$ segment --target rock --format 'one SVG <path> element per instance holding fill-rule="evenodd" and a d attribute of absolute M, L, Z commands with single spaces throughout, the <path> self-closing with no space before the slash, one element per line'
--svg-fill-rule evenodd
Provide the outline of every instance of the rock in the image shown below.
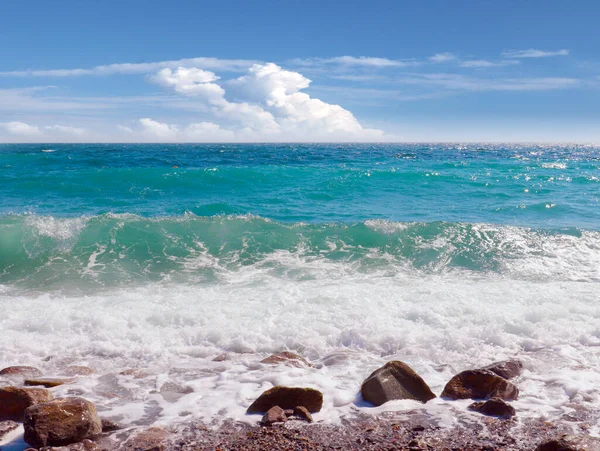
<path fill-rule="evenodd" d="M 270 356 L 262 360 L 261 359 L 261 363 L 270 364 L 281 364 L 281 363 L 300 368 L 303 367 L 310 367 L 314 366 L 301 356 L 292 352 L 284 351 Z"/>
<path fill-rule="evenodd" d="M 212 359 L 212 361 L 216 362 L 220 362 L 225 361 L 228 359 L 228 355 L 227 353 L 223 353 L 219 355 Z"/>
<path fill-rule="evenodd" d="M 275 423 L 282 422 L 287 422 L 287 417 L 283 409 L 278 406 L 272 406 L 267 412 L 261 419 L 261 424 L 266 426 L 270 426 Z"/>
<path fill-rule="evenodd" d="M 293 409 L 297 406 L 304 406 L 311 412 L 317 412 L 321 410 L 323 402 L 323 396 L 321 392 L 311 388 L 305 388 L 277 386 L 262 393 L 248 408 L 247 413 L 266 413 L 271 407 L 278 406 L 284 409 Z"/>
<path fill-rule="evenodd" d="M 26 379 L 23 383 L 27 386 L 43 386 L 47 388 L 51 388 L 65 384 L 69 384 L 73 382 L 73 379 L 59 378 L 37 378 L 33 379 Z"/>
<path fill-rule="evenodd" d="M 312 415 L 310 413 L 304 406 L 298 406 L 294 409 L 293 414 L 296 418 L 312 423 L 313 421 Z"/>
<path fill-rule="evenodd" d="M 40 388 L 28 388 L 4 387 L 0 389 L 0 420 L 8 420 L 23 421 L 25 410 L 29 407 L 36 404 L 49 401 L 53 399 L 53 395 L 48 390 Z"/>
<path fill-rule="evenodd" d="M 122 428 L 120 425 L 113 421 L 108 419 L 102 418 L 101 420 L 102 432 L 110 432 L 118 430 Z"/>
<path fill-rule="evenodd" d="M 87 376 L 95 373 L 96 372 L 92 369 L 86 366 L 69 366 L 62 371 L 62 374 L 69 377 L 80 376 Z"/>
<path fill-rule="evenodd" d="M 391 361 L 375 371 L 364 381 L 361 387 L 361 394 L 364 400 L 376 406 L 381 405 L 391 400 L 406 399 L 411 399 L 420 401 L 424 403 L 436 397 L 429 387 L 419 375 L 406 364 L 400 361 Z"/>
<path fill-rule="evenodd" d="M 161 387 L 159 391 L 164 400 L 171 403 L 175 402 L 187 394 L 193 393 L 193 388 L 187 386 L 183 386 L 176 383 L 172 381 L 166 381 Z"/>
<path fill-rule="evenodd" d="M 0 371 L 0 376 L 4 376 L 10 378 L 15 376 L 25 378 L 33 378 L 42 376 L 44 374 L 40 370 L 34 367 L 26 366 L 11 366 L 5 368 Z"/>
<path fill-rule="evenodd" d="M 510 401 L 517 399 L 519 392 L 518 388 L 510 382 L 489 370 L 478 369 L 464 371 L 453 377 L 446 385 L 440 397 L 452 399 L 489 399 L 495 397 Z"/>
<path fill-rule="evenodd" d="M 102 433 L 102 424 L 92 403 L 82 398 L 60 398 L 55 400 L 35 405 L 26 409 L 24 419 L 24 440 L 29 444 L 35 447 L 52 446 L 64 446 L 97 436 Z"/>
<path fill-rule="evenodd" d="M 140 369 L 127 369 L 122 371 L 118 374 L 125 376 L 133 376 L 134 379 L 141 379 L 147 377 L 148 375 L 147 373 Z"/>
<path fill-rule="evenodd" d="M 586 435 L 564 435 L 555 439 L 547 440 L 536 447 L 536 451 L 600 451 L 600 439 L 591 437 Z"/>
<path fill-rule="evenodd" d="M 504 378 L 508 380 L 514 378 L 518 376 L 522 373 L 523 369 L 523 362 L 516 359 L 511 360 L 496 362 L 482 368 L 480 369 L 492 371 L 499 376 Z"/>
<path fill-rule="evenodd" d="M 13 431 L 19 427 L 18 423 L 14 421 L 9 420 L 7 421 L 0 421 L 0 442 L 2 441 L 3 437 L 4 437 L 9 433 Z"/>
<path fill-rule="evenodd" d="M 168 431 L 160 427 L 151 427 L 141 431 L 127 439 L 127 440 L 119 449 L 122 451 L 162 451 L 171 448 L 166 448 L 166 442 L 169 436 Z"/>
<path fill-rule="evenodd" d="M 284 412 L 287 417 L 290 417 L 294 415 L 294 410 L 292 409 L 285 409 Z"/>
<path fill-rule="evenodd" d="M 516 413 L 515 409 L 511 405 L 507 403 L 503 400 L 499 398 L 493 398 L 484 402 L 476 402 L 468 406 L 468 409 L 478 412 L 485 415 L 495 416 L 507 419 L 513 417 Z"/>

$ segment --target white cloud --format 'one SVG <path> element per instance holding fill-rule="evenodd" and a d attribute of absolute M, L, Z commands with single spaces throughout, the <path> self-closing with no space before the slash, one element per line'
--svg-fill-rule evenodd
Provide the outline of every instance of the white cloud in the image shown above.
<path fill-rule="evenodd" d="M 250 137 L 262 136 L 269 139 L 285 136 L 291 139 L 303 138 L 308 139 L 335 135 L 339 137 L 349 134 L 356 138 L 369 136 L 373 137 L 382 136 L 380 131 L 364 129 L 351 112 L 337 105 L 333 105 L 311 97 L 302 91 L 310 85 L 310 80 L 297 72 L 285 70 L 273 63 L 253 65 L 245 75 L 226 83 L 240 101 L 233 102 L 227 99 L 225 89 L 214 82 L 219 79 L 215 74 L 193 68 L 163 69 L 149 79 L 182 95 L 204 99 L 210 106 L 213 116 L 232 124 L 239 134 Z"/>
<path fill-rule="evenodd" d="M 380 68 L 391 67 L 409 67 L 419 65 L 420 62 L 413 60 L 402 60 L 374 57 L 368 57 L 362 56 L 358 57 L 350 56 L 338 56 L 340 57 L 323 58 L 294 59 L 290 61 L 293 64 L 303 66 L 312 66 L 326 64 L 337 64 L 347 66 L 359 66 Z"/>
<path fill-rule="evenodd" d="M 520 62 L 516 60 L 506 60 L 495 62 L 479 59 L 481 60 L 469 60 L 461 62 L 460 66 L 464 67 L 473 68 L 481 68 L 498 67 L 514 65 L 520 64 Z"/>
<path fill-rule="evenodd" d="M 573 78 L 553 77 L 527 78 L 502 78 L 496 79 L 486 78 L 470 77 L 457 74 L 441 73 L 435 74 L 414 74 L 413 76 L 397 79 L 396 82 L 402 84 L 431 86 L 458 91 L 532 91 L 554 90 L 573 88 L 577 87 L 581 85 L 581 80 Z"/>
<path fill-rule="evenodd" d="M 143 118 L 139 120 L 139 124 L 141 125 L 143 133 L 157 138 L 165 139 L 169 140 L 176 137 L 179 131 L 179 129 L 176 125 L 172 125 L 156 121 L 150 118 Z"/>
<path fill-rule="evenodd" d="M 0 76 L 16 76 L 23 77 L 27 76 L 40 77 L 67 77 L 91 75 L 134 74 L 147 74 L 163 68 L 176 68 L 182 66 L 192 66 L 207 69 L 230 71 L 243 71 L 258 61 L 253 60 L 233 59 L 223 59 L 203 57 L 167 61 L 144 63 L 122 63 L 96 66 L 91 68 L 57 69 L 43 70 L 38 69 L 34 70 L 9 71 L 0 72 Z"/>
<path fill-rule="evenodd" d="M 562 49 L 554 51 L 546 51 L 535 49 L 526 49 L 528 50 L 509 51 L 502 53 L 502 56 L 506 58 L 538 58 L 560 56 L 566 56 L 570 54 L 570 50 L 566 49 Z"/>
<path fill-rule="evenodd" d="M 452 53 L 446 52 L 442 53 L 438 53 L 430 57 L 429 60 L 435 63 L 442 63 L 452 61 L 457 59 L 456 55 Z"/>
<path fill-rule="evenodd" d="M 120 125 L 118 125 L 116 126 L 118 130 L 127 134 L 131 134 L 135 132 L 133 130 L 131 127 Z"/>
<path fill-rule="evenodd" d="M 41 130 L 37 126 L 33 126 L 23 122 L 14 121 L 0 124 L 7 132 L 14 135 L 29 136 L 35 136 L 41 134 Z"/>
<path fill-rule="evenodd" d="M 47 126 L 43 127 L 44 130 L 51 132 L 58 132 L 59 134 L 76 135 L 81 136 L 86 134 L 86 130 L 82 128 L 70 126 L 56 125 Z"/>
<path fill-rule="evenodd" d="M 7 131 L 11 135 L 33 140 L 42 140 L 67 139 L 80 137 L 84 137 L 86 134 L 86 130 L 82 128 L 62 125 L 45 125 L 47 126 L 32 125 L 24 122 L 16 121 L 0 123 L 0 127 Z"/>

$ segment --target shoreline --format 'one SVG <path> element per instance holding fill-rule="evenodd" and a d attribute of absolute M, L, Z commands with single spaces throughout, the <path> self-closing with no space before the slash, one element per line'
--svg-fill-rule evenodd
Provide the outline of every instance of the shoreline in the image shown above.
<path fill-rule="evenodd" d="M 160 409 L 154 413 L 148 412 L 145 420 L 120 424 L 112 409 L 100 403 L 97 412 L 102 420 L 101 434 L 82 436 L 67 447 L 48 448 L 56 451 L 147 450 L 259 450 L 263 449 L 316 450 L 342 449 L 347 450 L 386 450 L 390 449 L 425 450 L 533 450 L 541 444 L 568 435 L 568 440 L 588 440 L 584 448 L 551 448 L 547 449 L 600 450 L 597 426 L 600 422 L 600 411 L 576 402 L 571 403 L 571 411 L 549 421 L 544 415 L 544 406 L 540 405 L 540 417 L 521 416 L 518 407 L 516 413 L 497 412 L 473 412 L 473 400 L 498 399 L 506 408 L 517 395 L 523 364 L 517 359 L 490 364 L 491 372 L 484 368 L 464 371 L 453 377 L 440 396 L 428 403 L 429 394 L 420 404 L 406 397 L 405 388 L 414 393 L 414 386 L 406 385 L 406 373 L 415 375 L 428 390 L 427 384 L 407 365 L 400 362 L 389 362 L 365 379 L 350 414 L 340 414 L 337 422 L 331 420 L 331 416 L 315 414 L 315 421 L 309 416 L 311 424 L 291 415 L 273 423 L 266 423 L 262 413 L 269 409 L 269 405 L 258 410 L 258 415 L 246 414 L 243 421 L 218 415 L 201 418 L 187 411 L 179 411 L 179 418 L 162 417 Z M 45 378 L 41 371 L 31 367 L 9 367 L 0 371 L 0 399 L 10 384 L 17 390 L 31 390 L 45 393 L 50 399 L 36 399 L 26 413 L 38 406 L 56 403 L 64 399 L 73 400 L 87 397 L 77 386 L 76 381 L 106 378 L 86 366 L 71 366 L 64 369 L 62 378 Z M 371 404 L 365 401 L 364 385 L 382 370 L 384 379 L 392 375 L 399 384 L 400 392 L 394 387 L 383 390 L 388 398 L 378 407 L 363 408 Z M 0 450 L 22 451 L 28 448 L 23 439 L 23 425 L 17 437 L 13 426 L 1 416 L 8 405 L 3 397 L 0 407 L 0 425 L 13 427 L 5 436 L 0 431 Z M 260 362 L 273 365 L 272 370 L 283 367 L 304 370 L 311 368 L 312 364 L 296 354 L 286 352 L 269 356 Z M 477 373 L 478 377 L 493 378 L 503 384 L 501 388 L 490 388 L 488 393 L 471 391 L 481 386 L 459 379 L 465 373 Z M 149 375 L 136 370 L 123 370 L 120 374 L 126 377 L 130 384 L 145 384 Z M 191 392 L 181 393 L 181 387 L 172 385 L 169 392 L 160 393 L 166 400 L 172 395 L 171 403 Z M 467 390 L 467 394 L 453 395 L 449 388 L 454 380 L 459 390 Z M 396 366 L 404 370 L 403 374 L 385 373 Z M 318 392 L 321 397 L 318 405 L 310 412 L 319 412 L 323 403 L 322 393 Z M 255 402 L 272 391 L 267 389 Z M 309 405 L 295 399 L 296 405 Z M 278 403 L 287 402 L 285 396 Z M 106 393 L 107 399 L 115 394 Z"/>

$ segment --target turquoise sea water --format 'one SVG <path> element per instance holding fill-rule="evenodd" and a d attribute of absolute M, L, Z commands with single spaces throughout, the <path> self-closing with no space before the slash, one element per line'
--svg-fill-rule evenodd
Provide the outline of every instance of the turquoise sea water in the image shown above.
<path fill-rule="evenodd" d="M 520 259 L 554 257 L 566 259 L 572 270 L 563 276 L 573 279 L 591 277 L 584 254 L 600 244 L 600 149 L 596 147 L 538 145 L 312 144 L 192 145 L 131 144 L 79 145 L 0 145 L 0 284 L 15 284 L 32 288 L 122 284 L 166 280 L 198 283 L 218 281 L 219 270 L 233 271 L 265 261 L 279 251 L 328 260 L 349 262 L 364 272 L 387 267 L 406 267 L 427 272 L 443 272 L 456 268 L 482 272 L 505 272 Z M 219 263 L 189 271 L 189 260 L 200 253 Z M 570 244 L 559 256 L 556 249 L 566 238 Z M 556 277 L 554 271 L 538 276 Z"/>
<path fill-rule="evenodd" d="M 373 370 L 392 359 L 405 361 L 419 373 L 437 395 L 456 372 L 515 357 L 524 360 L 526 370 L 517 382 L 522 393 L 514 404 L 520 418 L 560 421 L 582 408 L 598 412 L 600 403 L 600 148 L 579 146 L 374 144 L 230 145 L 0 145 L 0 366 L 32 364 L 48 375 L 61 375 L 66 365 L 86 365 L 97 373 L 53 390 L 56 396 L 70 396 L 74 390 L 95 403 L 103 415 L 125 425 L 172 425 L 191 420 L 247 419 L 246 409 L 257 396 L 272 385 L 310 386 L 323 391 L 325 404 L 315 420 L 327 422 L 374 410 L 357 401 L 360 384 Z M 438 399 L 425 405 L 389 404 L 389 410 L 423 409 L 453 425 L 457 405 L 464 425 L 476 420 L 465 404 Z M 260 364 L 264 356 L 284 350 L 300 353 L 317 366 L 304 368 Z M 118 375 L 125 368 L 141 368 L 148 376 L 140 380 Z M 177 399 L 164 395 L 174 387 L 185 387 Z M 600 435 L 598 426 L 587 432 Z M 224 353 L 227 360 L 212 361 Z"/>

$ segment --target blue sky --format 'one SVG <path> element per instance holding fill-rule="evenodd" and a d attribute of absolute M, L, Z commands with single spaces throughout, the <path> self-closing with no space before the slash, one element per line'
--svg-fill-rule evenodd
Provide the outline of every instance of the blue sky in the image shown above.
<path fill-rule="evenodd" d="M 0 142 L 263 141 L 543 141 L 600 142 L 600 33 L 597 26 L 600 4 L 594 1 L 400 1 L 192 1 L 4 0 L 0 5 L 0 137 Z"/>

